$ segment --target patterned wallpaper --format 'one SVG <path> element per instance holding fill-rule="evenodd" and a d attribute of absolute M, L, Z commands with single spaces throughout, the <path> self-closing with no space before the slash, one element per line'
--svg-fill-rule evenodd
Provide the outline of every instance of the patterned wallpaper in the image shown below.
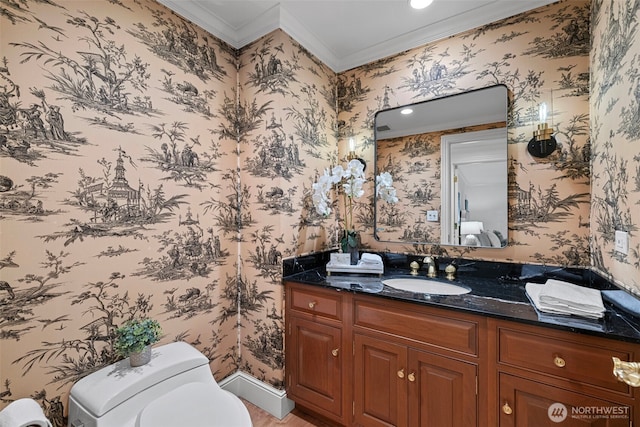
<path fill-rule="evenodd" d="M 640 22 L 640 1 L 599 0 L 592 2 L 592 23 L 591 76 L 590 88 L 592 172 L 591 195 L 591 236 L 592 264 L 595 269 L 640 297 L 640 88 L 640 37 L 638 29 Z M 627 256 L 614 250 L 615 229 L 629 232 L 629 251 Z"/>
<path fill-rule="evenodd" d="M 75 380 L 115 360 L 112 345 L 115 327 L 132 316 L 153 316 L 165 330 L 161 343 L 184 339 L 207 355 L 218 380 L 239 369 L 276 387 L 283 388 L 283 315 L 280 265 L 282 258 L 335 247 L 339 230 L 335 217 L 318 217 L 311 202 L 311 186 L 326 167 L 344 161 L 347 137 L 356 135 L 358 154 L 371 164 L 373 155 L 372 116 L 380 109 L 500 83 L 508 85 L 512 96 L 509 155 L 514 191 L 511 199 L 509 248 L 497 250 L 377 243 L 372 237 L 372 184 L 357 205 L 357 219 L 365 248 L 416 253 L 445 253 L 477 258 L 568 265 L 590 265 L 590 235 L 596 268 L 638 290 L 638 240 L 632 214 L 639 201 L 637 131 L 638 98 L 637 43 L 633 44 L 638 17 L 637 7 L 616 0 L 594 5 L 594 77 L 589 101 L 589 2 L 573 0 L 554 4 L 336 75 L 282 30 L 276 31 L 237 51 L 151 0 L 23 1 L 1 0 L 0 127 L 0 409 L 12 400 L 29 396 L 38 400 L 55 426 L 64 426 L 68 391 Z M 560 147 L 552 157 L 538 161 L 526 152 L 540 100 L 553 104 L 551 119 Z M 623 258 L 612 255 L 608 224 L 628 226 L 633 252 Z M 589 138 L 590 107 L 593 111 L 594 141 Z M 619 20 L 604 22 L 611 8 Z M 590 149 L 593 153 L 593 191 L 591 190 Z M 600 46 L 614 46 L 621 50 L 601 52 Z M 627 44 L 610 42 L 626 36 Z M 633 176 L 625 188 L 621 179 Z"/>
<path fill-rule="evenodd" d="M 377 249 L 398 252 L 432 253 L 495 260 L 512 260 L 520 262 L 586 266 L 590 265 L 589 250 L 590 174 L 589 163 L 589 2 L 569 1 L 554 4 L 525 13 L 343 73 L 342 78 L 352 86 L 361 88 L 356 101 L 342 102 L 338 118 L 356 130 L 364 159 L 372 160 L 373 116 L 379 109 L 392 107 L 504 83 L 510 90 L 508 165 L 510 172 L 509 245 L 506 249 L 469 248 L 421 245 L 402 243 L 378 243 L 369 238 L 366 243 Z M 527 151 L 527 144 L 532 137 L 538 118 L 538 105 L 543 102 L 550 106 L 549 124 L 555 131 L 559 149 L 546 159 L 533 158 Z M 368 236 L 372 234 L 370 224 L 363 224 Z"/>

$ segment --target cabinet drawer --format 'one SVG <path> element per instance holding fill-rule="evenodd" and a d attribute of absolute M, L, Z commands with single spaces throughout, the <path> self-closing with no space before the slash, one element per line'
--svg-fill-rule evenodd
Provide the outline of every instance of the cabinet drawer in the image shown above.
<path fill-rule="evenodd" d="M 439 314 L 443 312 L 433 310 L 409 311 L 406 304 L 399 306 L 390 301 L 383 305 L 367 300 L 354 300 L 354 325 L 377 331 L 385 332 L 400 336 L 432 346 L 473 355 L 478 355 L 478 324 L 471 320 L 464 320 Z"/>
<path fill-rule="evenodd" d="M 510 375 L 500 373 L 499 378 L 499 397 L 498 406 L 500 427 L 526 426 L 537 427 L 573 426 L 588 427 L 627 427 L 632 426 L 636 411 L 633 404 L 611 400 L 599 398 Z"/>
<path fill-rule="evenodd" d="M 321 289 L 304 289 L 293 286 L 289 288 L 289 302 L 291 310 L 307 313 L 335 320 L 342 320 L 342 313 L 341 309 L 342 299 L 342 295 L 335 291 L 328 291 Z"/>
<path fill-rule="evenodd" d="M 623 360 L 630 360 L 633 355 L 627 352 L 613 348 L 591 337 L 576 336 L 585 338 L 580 341 L 574 340 L 564 340 L 556 335 L 551 335 L 548 330 L 545 335 L 539 334 L 534 331 L 526 331 L 519 328 L 499 327 L 498 333 L 499 345 L 498 362 L 507 364 L 545 374 L 624 393 L 629 393 L 629 387 L 615 378 L 612 373 L 612 355 Z"/>

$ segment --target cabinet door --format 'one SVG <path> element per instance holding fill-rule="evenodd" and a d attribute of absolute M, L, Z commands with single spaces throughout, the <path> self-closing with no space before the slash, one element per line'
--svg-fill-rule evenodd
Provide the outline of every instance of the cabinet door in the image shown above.
<path fill-rule="evenodd" d="M 415 350 L 409 350 L 409 364 L 410 370 L 407 377 L 409 385 L 409 426 L 468 427 L 477 426 L 477 366 L 474 364 Z"/>
<path fill-rule="evenodd" d="M 633 418 L 632 407 L 588 396 L 518 377 L 500 373 L 499 385 L 500 427 L 629 427 Z"/>
<path fill-rule="evenodd" d="M 395 344 L 390 342 L 359 334 L 354 334 L 355 351 L 354 366 L 354 420 L 356 425 L 367 426 L 407 426 L 407 350 L 405 346 Z"/>
<path fill-rule="evenodd" d="M 344 374 L 341 362 L 344 356 L 341 347 L 341 329 L 336 327 L 318 323 L 292 316 L 290 319 L 289 338 L 287 342 L 287 391 L 293 400 L 302 399 L 310 408 L 328 416 L 335 415 L 339 417 L 343 417 L 342 398 L 342 379 Z"/>

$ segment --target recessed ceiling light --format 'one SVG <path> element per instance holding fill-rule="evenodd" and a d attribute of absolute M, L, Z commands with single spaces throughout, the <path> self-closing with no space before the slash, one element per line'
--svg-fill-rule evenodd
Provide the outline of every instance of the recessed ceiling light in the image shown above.
<path fill-rule="evenodd" d="M 417 9 L 421 9 L 425 8 L 430 5 L 433 1 L 434 0 L 409 0 L 409 3 L 412 8 Z"/>
<path fill-rule="evenodd" d="M 405 108 L 401 110 L 400 113 L 404 115 L 412 114 L 413 112 L 414 111 L 410 108 Z"/>

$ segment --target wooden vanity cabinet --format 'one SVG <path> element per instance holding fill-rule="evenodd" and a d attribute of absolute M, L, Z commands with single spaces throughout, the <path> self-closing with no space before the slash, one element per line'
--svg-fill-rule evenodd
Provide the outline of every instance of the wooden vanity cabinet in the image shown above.
<path fill-rule="evenodd" d="M 349 425 L 351 416 L 350 372 L 351 354 L 351 345 L 350 328 L 345 326 L 345 319 L 349 319 L 347 307 L 343 298 L 350 296 L 334 290 L 291 283 L 287 283 L 285 290 L 285 331 L 286 389 L 289 398 L 295 401 L 297 405 L 325 418 L 342 425 Z"/>
<path fill-rule="evenodd" d="M 354 361 L 354 426 L 411 426 L 470 427 L 478 425 L 478 409 L 479 339 L 481 318 L 458 316 L 452 312 L 372 297 L 356 296 L 353 303 Z"/>
<path fill-rule="evenodd" d="M 493 413 L 497 418 L 499 427 L 591 426 L 626 427 L 640 424 L 639 391 L 619 381 L 612 374 L 613 363 L 610 359 L 614 356 L 626 361 L 640 360 L 640 345 L 583 334 L 566 332 L 538 326 L 506 321 L 489 320 L 490 340 L 495 349 L 496 376 L 498 396 Z"/>
<path fill-rule="evenodd" d="M 640 427 L 640 388 L 633 388 L 617 380 L 612 373 L 612 356 L 624 361 L 640 361 L 640 344 L 537 325 L 486 317 L 453 310 L 290 282 L 285 282 L 286 382 L 288 395 L 300 407 L 343 426 L 508 427 L 553 427 L 557 426 Z M 566 411 L 566 418 L 559 423 L 562 411 Z"/>
<path fill-rule="evenodd" d="M 477 365 L 426 352 L 401 344 L 395 343 L 393 339 L 385 338 L 381 339 L 355 332 L 354 337 L 355 348 L 354 369 L 354 424 L 360 426 L 477 426 L 477 396 L 476 391 Z"/>

